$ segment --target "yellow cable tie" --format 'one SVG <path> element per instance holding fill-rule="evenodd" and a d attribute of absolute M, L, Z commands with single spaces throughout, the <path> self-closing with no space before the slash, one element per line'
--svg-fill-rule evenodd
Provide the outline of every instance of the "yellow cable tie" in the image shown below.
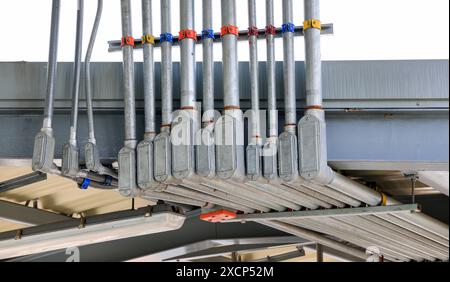
<path fill-rule="evenodd" d="M 308 19 L 310 20 L 305 20 L 303 23 L 303 32 L 310 28 L 315 28 L 320 30 L 322 29 L 321 25 L 321 21 L 316 19 Z"/>
<path fill-rule="evenodd" d="M 154 36 L 150 34 L 145 34 L 147 35 L 142 36 L 142 44 L 149 43 L 147 44 L 155 45 L 155 38 Z"/>

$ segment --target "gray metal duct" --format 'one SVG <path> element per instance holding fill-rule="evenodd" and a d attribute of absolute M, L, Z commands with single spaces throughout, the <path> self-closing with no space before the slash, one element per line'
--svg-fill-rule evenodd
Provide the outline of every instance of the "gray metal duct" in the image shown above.
<path fill-rule="evenodd" d="M 72 103 L 70 127 L 70 133 L 69 142 L 63 146 L 62 162 L 62 166 L 61 168 L 62 174 L 71 177 L 75 177 L 79 170 L 79 155 L 77 138 L 79 98 L 81 75 L 82 42 L 83 36 L 83 27 L 84 5 L 84 0 L 78 0 L 77 13 L 76 36 L 74 66 L 74 75 L 72 91 Z"/>
<path fill-rule="evenodd" d="M 153 51 L 154 38 L 152 28 L 152 0 L 142 0 L 142 11 L 143 33 L 142 39 L 144 44 L 143 49 L 143 64 L 144 86 L 145 120 L 145 127 L 144 140 L 139 143 L 137 147 L 137 182 L 139 187 L 143 189 L 148 189 L 155 185 L 153 170 L 153 141 L 156 135 L 155 122 L 155 77 Z"/>
<path fill-rule="evenodd" d="M 32 167 L 33 171 L 41 171 L 47 173 L 61 174 L 58 168 L 53 162 L 54 157 L 55 141 L 53 134 L 52 124 L 54 104 L 54 100 L 56 88 L 57 57 L 60 15 L 60 0 L 53 0 L 52 3 L 51 29 L 49 49 L 49 56 L 47 70 L 47 85 L 45 102 L 43 126 L 40 131 L 35 137 L 33 154 Z"/>
<path fill-rule="evenodd" d="M 134 45 L 134 40 L 132 36 L 131 4 L 129 0 L 121 0 L 122 35 L 123 68 L 125 116 L 125 136 L 124 147 L 120 150 L 118 158 L 119 168 L 119 192 L 126 197 L 135 197 L 138 193 L 138 189 L 136 180 L 136 147 L 137 143 L 136 138 L 136 123 L 135 100 L 134 69 L 133 51 Z"/>

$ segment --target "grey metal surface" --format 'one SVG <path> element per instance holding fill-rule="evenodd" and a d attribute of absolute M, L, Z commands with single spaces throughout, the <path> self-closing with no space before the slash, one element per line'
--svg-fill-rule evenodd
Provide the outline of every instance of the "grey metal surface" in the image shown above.
<path fill-rule="evenodd" d="M 431 110 L 437 108 L 448 110 L 449 88 L 448 78 L 449 74 L 449 60 L 412 60 L 408 61 L 323 61 L 323 90 L 324 106 L 327 110 L 338 109 L 347 109 L 351 112 L 363 111 L 367 109 L 418 109 Z M 21 109 L 43 108 L 46 83 L 46 62 L 0 62 L 0 110 Z M 122 67 L 120 62 L 92 62 L 93 98 L 94 107 L 107 109 L 123 107 L 122 76 Z M 70 108 L 71 94 L 71 79 L 73 72 L 72 63 L 59 63 L 56 84 L 55 108 Z M 250 91 L 248 62 L 240 62 L 239 67 L 240 89 L 242 108 L 250 108 Z M 305 91 L 304 62 L 296 62 L 296 77 L 297 109 L 304 107 Z M 216 108 L 222 108 L 223 89 L 221 62 L 215 62 L 214 69 Z M 135 63 L 136 92 L 137 106 L 143 109 L 143 80 L 142 63 Z M 276 90 L 278 103 L 282 105 L 283 86 L 282 62 L 276 62 L 276 80 L 280 86 Z M 155 87 L 157 108 L 161 107 L 161 64 L 157 62 L 155 66 L 156 83 Z M 174 83 L 173 87 L 174 99 L 179 100 L 179 63 L 175 62 L 173 66 Z M 261 82 L 261 108 L 265 109 L 267 105 L 267 90 L 266 83 Z M 202 69 L 200 61 L 196 69 L 197 85 L 201 85 Z M 266 77 L 266 62 L 259 62 L 260 77 Z M 202 87 L 197 87 L 197 96 L 202 97 Z M 86 106 L 83 98 L 80 102 L 81 107 Z M 81 94 L 84 98 L 84 86 Z"/>

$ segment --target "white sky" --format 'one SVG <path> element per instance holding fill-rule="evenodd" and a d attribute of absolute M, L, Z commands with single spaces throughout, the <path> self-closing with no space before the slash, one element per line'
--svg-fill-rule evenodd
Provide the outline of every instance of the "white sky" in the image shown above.
<path fill-rule="evenodd" d="M 322 23 L 334 23 L 334 36 L 323 36 L 322 45 L 322 60 L 361 60 L 404 59 L 449 59 L 449 0 L 321 0 L 321 15 Z M 51 7 L 51 0 L 0 0 L 0 34 L 2 41 L 0 48 L 0 61 L 47 61 Z M 105 0 L 103 16 L 92 61 L 121 61 L 121 53 L 108 53 L 106 41 L 113 39 L 119 39 L 121 35 L 120 0 Z M 74 56 L 75 29 L 77 0 L 62 0 L 58 61 L 72 61 Z M 85 23 L 84 52 L 87 46 L 90 32 L 95 15 L 97 0 L 85 0 Z M 133 35 L 138 38 L 142 35 L 141 22 L 141 0 L 131 0 L 133 7 Z M 238 27 L 245 30 L 248 26 L 247 15 L 247 1 L 238 0 Z M 179 0 L 173 0 L 172 28 L 175 35 L 179 29 Z M 295 25 L 301 25 L 303 20 L 303 0 L 294 0 Z M 153 0 L 154 34 L 159 35 L 160 29 L 159 0 Z M 262 28 L 265 24 L 265 0 L 256 0 L 258 11 L 258 26 Z M 214 28 L 217 32 L 220 27 L 220 0 L 213 0 L 214 10 Z M 303 38 L 296 38 L 296 60 L 304 60 Z M 196 0 L 196 30 L 201 32 L 201 0 Z M 243 61 L 248 60 L 248 45 L 244 42 L 239 45 L 239 60 Z M 281 0 L 275 0 L 276 27 L 281 25 Z M 263 39 L 259 46 L 259 60 L 265 60 L 265 44 Z M 279 40 L 276 54 L 277 60 L 282 60 L 282 44 Z M 220 45 L 215 46 L 215 60 L 221 60 Z M 142 61 L 142 52 L 135 52 L 135 61 Z M 179 61 L 179 50 L 174 50 L 174 60 Z M 201 48 L 197 48 L 197 60 L 201 60 Z M 155 51 L 155 59 L 160 61 L 160 52 Z"/>

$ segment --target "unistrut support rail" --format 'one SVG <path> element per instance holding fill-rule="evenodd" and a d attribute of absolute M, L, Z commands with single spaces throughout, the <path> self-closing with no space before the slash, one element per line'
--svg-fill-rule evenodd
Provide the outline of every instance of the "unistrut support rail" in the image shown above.
<path fill-rule="evenodd" d="M 108 42 L 109 47 L 107 52 L 116 52 L 121 50 L 121 40 L 112 40 Z M 333 35 L 333 24 L 322 24 L 321 35 Z M 238 34 L 238 40 L 243 41 L 248 40 L 248 29 L 240 30 Z M 294 32 L 294 36 L 303 36 L 303 26 L 295 26 Z M 134 49 L 142 49 L 142 39 L 135 39 L 134 44 Z M 258 29 L 258 39 L 265 39 L 266 28 L 262 29 Z M 217 31 L 214 35 L 214 42 L 216 43 L 221 42 L 221 33 Z M 282 38 L 282 28 L 275 28 L 275 38 Z M 173 46 L 179 46 L 179 36 L 173 36 Z M 154 47 L 160 47 L 161 42 L 160 37 L 155 37 L 155 42 Z M 202 44 L 202 34 L 198 32 L 196 44 Z"/>

